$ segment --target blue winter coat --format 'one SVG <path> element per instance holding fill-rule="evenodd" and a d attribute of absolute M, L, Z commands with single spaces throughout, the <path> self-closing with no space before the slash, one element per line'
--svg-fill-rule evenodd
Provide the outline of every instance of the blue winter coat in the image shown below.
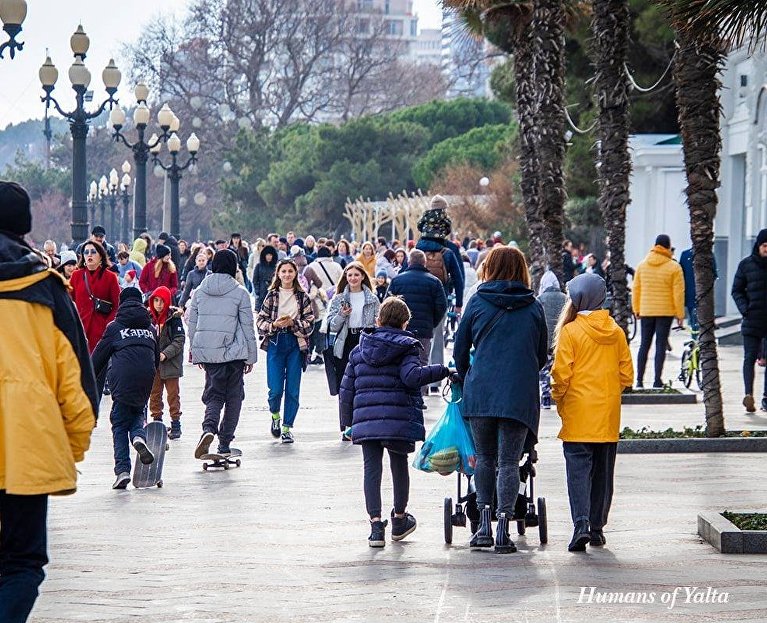
<path fill-rule="evenodd" d="M 376 440 L 422 441 L 425 437 L 423 414 L 424 404 L 419 389 L 424 385 L 436 382 L 448 376 L 449 370 L 441 365 L 420 366 L 418 352 L 422 347 L 416 338 L 407 331 L 384 327 L 365 331 L 360 337 L 360 344 L 352 350 L 339 392 L 341 425 L 345 428 L 352 425 L 352 436 L 354 443 Z"/>
<path fill-rule="evenodd" d="M 416 245 L 416 248 L 425 252 L 433 252 L 447 249 L 451 252 L 444 254 L 445 266 L 450 278 L 447 284 L 445 284 L 445 292 L 448 296 L 454 289 L 456 294 L 456 307 L 463 307 L 464 275 L 462 261 L 460 261 L 456 245 L 445 240 L 427 237 L 422 237 Z M 455 249 L 451 248 L 451 244 Z"/>
<path fill-rule="evenodd" d="M 539 423 L 539 371 L 547 362 L 548 334 L 543 306 L 535 298 L 533 292 L 522 283 L 513 281 L 490 281 L 480 285 L 476 295 L 471 298 L 458 328 L 454 346 L 454 357 L 458 374 L 464 379 L 463 400 L 464 417 L 491 417 L 513 419 L 526 425 L 536 439 Z M 505 310 L 497 319 L 492 328 L 488 328 L 500 310 Z M 473 361 L 470 365 L 470 350 L 476 348 Z"/>
<path fill-rule="evenodd" d="M 412 317 L 407 329 L 418 338 L 432 338 L 434 330 L 447 311 L 447 301 L 443 286 L 439 279 L 429 273 L 425 266 L 413 264 L 392 280 L 388 292 L 389 296 L 402 296 L 411 312 Z"/>

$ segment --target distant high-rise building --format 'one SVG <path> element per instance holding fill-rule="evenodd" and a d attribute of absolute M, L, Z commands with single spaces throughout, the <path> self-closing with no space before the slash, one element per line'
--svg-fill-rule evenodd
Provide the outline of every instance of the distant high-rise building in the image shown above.
<path fill-rule="evenodd" d="M 455 11 L 448 9 L 443 9 L 443 17 L 441 33 L 441 66 L 449 85 L 447 96 L 451 98 L 463 96 L 476 97 L 485 97 L 490 95 L 489 83 L 491 64 L 488 58 L 488 46 L 484 40 L 475 38 L 465 31 L 465 27 L 461 24 Z"/>
<path fill-rule="evenodd" d="M 441 68 L 442 60 L 442 31 L 439 29 L 422 29 L 411 46 L 410 56 L 416 62 L 420 64 L 430 64 Z"/>

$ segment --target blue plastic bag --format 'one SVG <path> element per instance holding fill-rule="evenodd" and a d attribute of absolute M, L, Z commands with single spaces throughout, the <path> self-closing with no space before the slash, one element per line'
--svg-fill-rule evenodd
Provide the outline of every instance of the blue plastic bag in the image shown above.
<path fill-rule="evenodd" d="M 461 391 L 458 385 L 453 384 L 451 399 L 444 414 L 438 421 L 424 442 L 413 463 L 414 468 L 427 472 L 436 472 L 442 475 L 448 475 L 457 471 L 467 475 L 473 475 L 476 464 L 476 451 L 470 431 L 462 416 L 461 405 Z"/>

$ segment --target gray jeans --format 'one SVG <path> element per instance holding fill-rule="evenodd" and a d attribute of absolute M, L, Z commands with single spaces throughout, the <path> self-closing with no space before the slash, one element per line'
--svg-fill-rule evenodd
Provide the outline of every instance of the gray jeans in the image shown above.
<path fill-rule="evenodd" d="M 563 449 L 566 465 L 568 492 L 573 523 L 584 519 L 589 520 L 592 529 L 601 529 L 606 525 L 613 494 L 614 467 L 616 458 L 617 442 L 595 443 L 563 442 Z"/>
<path fill-rule="evenodd" d="M 438 326 L 434 330 L 431 346 L 429 361 L 430 364 L 437 364 L 444 365 L 444 351 L 445 349 L 444 338 L 445 318 L 444 315 Z M 430 386 L 439 389 L 442 383 L 435 383 Z"/>
<path fill-rule="evenodd" d="M 477 506 L 480 511 L 487 505 L 492 507 L 494 487 L 497 491 L 497 511 L 506 513 L 512 518 L 519 490 L 520 480 L 519 464 L 529 428 L 519 421 L 503 418 L 475 417 L 470 419 L 471 429 L 476 448 L 477 460 L 475 471 L 475 483 L 477 495 Z"/>

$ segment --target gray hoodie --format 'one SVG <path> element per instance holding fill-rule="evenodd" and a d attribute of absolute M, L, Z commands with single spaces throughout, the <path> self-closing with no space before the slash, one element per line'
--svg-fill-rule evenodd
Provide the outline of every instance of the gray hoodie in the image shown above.
<path fill-rule="evenodd" d="M 248 292 L 229 275 L 222 273 L 214 273 L 207 276 L 196 290 L 191 302 L 188 325 L 188 333 L 193 363 L 222 363 L 236 361 L 244 361 L 248 364 L 254 364 L 257 360 L 258 347 L 255 334 L 253 310 Z"/>

